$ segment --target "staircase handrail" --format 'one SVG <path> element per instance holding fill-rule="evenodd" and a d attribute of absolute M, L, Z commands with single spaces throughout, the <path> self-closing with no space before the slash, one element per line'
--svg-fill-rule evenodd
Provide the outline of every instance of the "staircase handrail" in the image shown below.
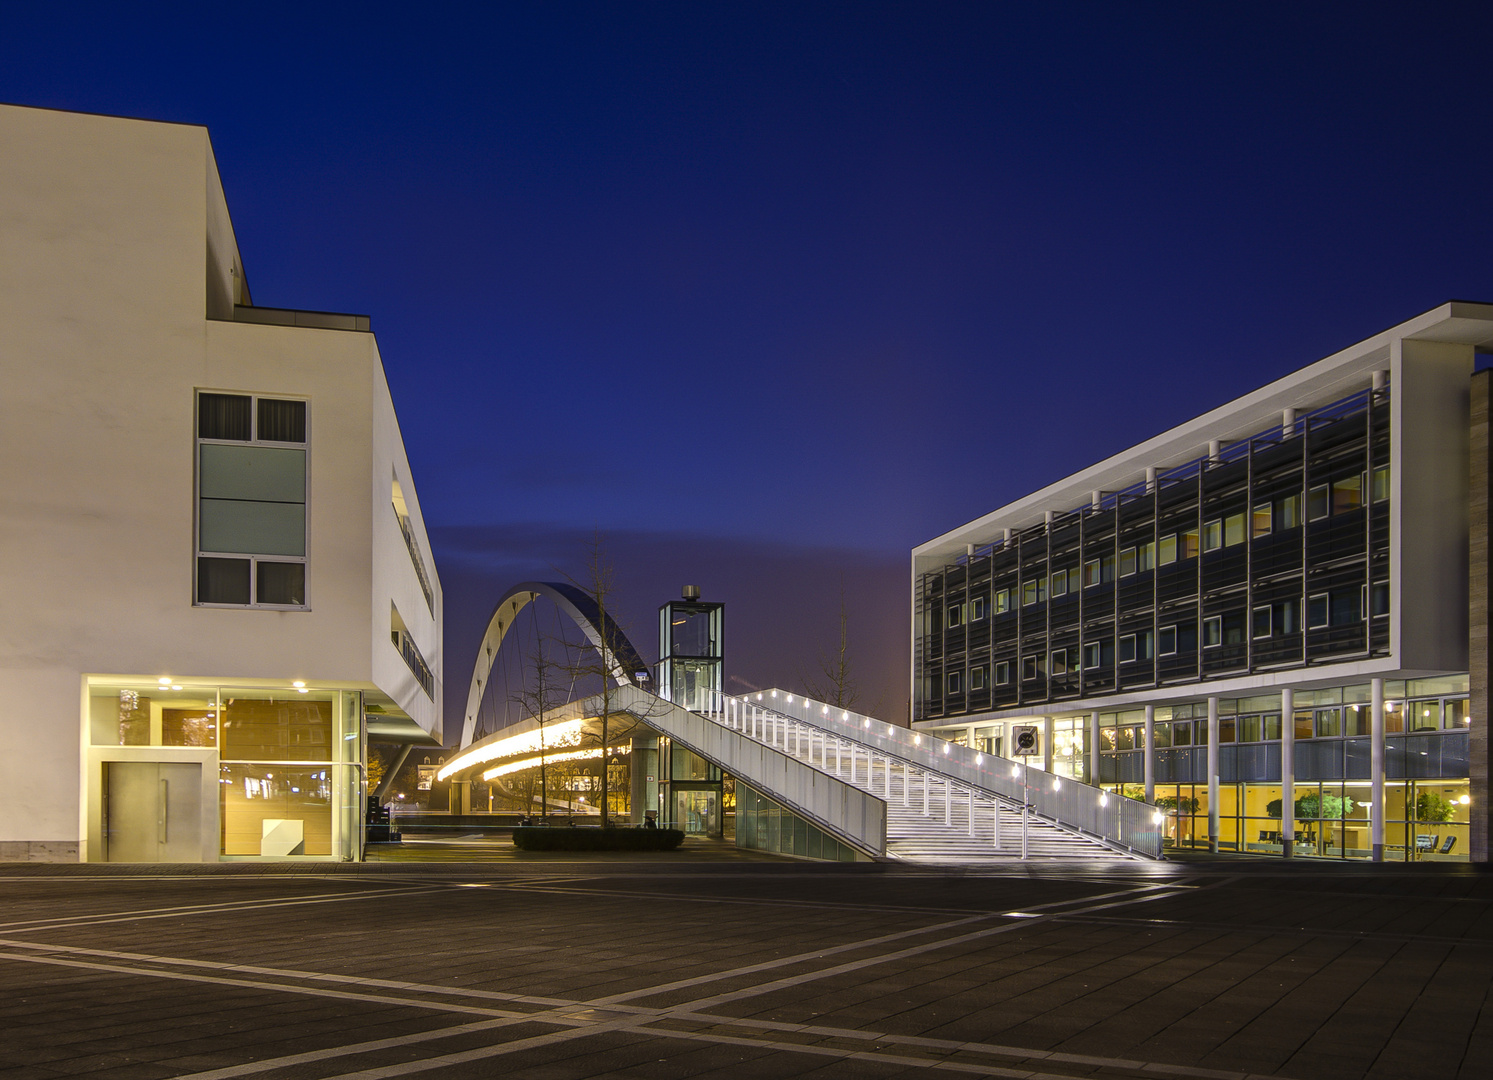
<path fill-rule="evenodd" d="M 813 822 L 815 826 L 866 855 L 881 859 L 886 857 L 886 801 L 796 757 L 748 737 L 704 713 L 687 710 L 648 691 L 634 686 L 618 686 L 607 691 L 611 711 L 625 712 L 797 814 Z M 560 714 L 593 715 L 601 708 L 601 694 L 573 704 Z"/>
<path fill-rule="evenodd" d="M 1037 817 L 1123 852 L 1159 860 L 1162 846 L 1160 813 L 1154 806 L 1036 769 L 1025 764 L 943 740 L 927 732 L 919 732 L 777 688 L 736 696 L 722 695 L 720 712 L 729 727 L 733 710 L 748 705 L 846 737 L 916 767 L 940 773 L 987 795 L 1020 806 L 1026 804 Z"/>

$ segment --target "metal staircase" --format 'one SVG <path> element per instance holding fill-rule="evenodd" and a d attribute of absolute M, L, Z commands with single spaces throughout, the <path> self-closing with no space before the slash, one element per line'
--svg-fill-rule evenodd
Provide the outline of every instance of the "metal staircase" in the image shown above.
<path fill-rule="evenodd" d="M 872 730 L 892 726 L 839 709 L 832 720 L 830 706 L 777 691 L 765 691 L 775 708 L 757 701 L 758 696 L 725 699 L 711 718 L 735 731 L 883 800 L 886 805 L 886 853 L 893 858 L 927 863 L 964 863 L 1029 858 L 1052 859 L 1103 859 L 1156 857 L 1144 844 L 1139 848 L 1038 811 L 1035 801 L 1062 788 L 1063 779 L 988 755 L 976 755 L 979 765 L 998 763 L 1015 792 L 994 791 L 946 769 L 933 767 L 931 759 L 956 765 L 951 750 L 966 750 L 925 735 L 894 728 L 908 745 L 887 747 L 889 732 Z M 1098 800 L 1101 808 L 1118 799 L 1086 789 L 1085 797 Z M 789 715 L 787 708 L 797 704 L 799 716 Z"/>

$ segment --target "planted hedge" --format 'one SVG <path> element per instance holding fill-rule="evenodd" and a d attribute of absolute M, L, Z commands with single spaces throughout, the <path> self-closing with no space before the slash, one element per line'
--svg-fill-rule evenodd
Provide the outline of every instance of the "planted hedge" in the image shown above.
<path fill-rule="evenodd" d="M 685 835 L 681 830 L 666 829 L 532 826 L 521 826 L 513 828 L 513 842 L 516 847 L 528 851 L 662 851 L 673 850 L 681 845 Z"/>

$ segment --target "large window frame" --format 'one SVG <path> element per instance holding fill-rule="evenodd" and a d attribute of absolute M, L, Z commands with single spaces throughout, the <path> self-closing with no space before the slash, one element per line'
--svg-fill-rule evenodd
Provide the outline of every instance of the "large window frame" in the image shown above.
<path fill-rule="evenodd" d="M 312 402 L 308 396 L 289 394 L 262 394 L 246 391 L 199 387 L 194 390 L 193 425 L 193 528 L 194 556 L 192 570 L 192 606 L 214 609 L 243 610 L 308 611 L 312 609 L 309 566 L 310 532 L 312 513 Z M 302 555 L 263 554 L 204 550 L 202 544 L 202 446 L 214 446 L 300 449 L 304 454 L 304 510 Z M 204 394 L 250 399 L 250 439 L 202 437 L 201 409 Z M 249 566 L 249 602 L 244 604 L 207 601 L 201 598 L 201 581 L 204 559 L 247 562 Z M 261 400 L 301 403 L 304 409 L 304 441 L 261 439 Z M 289 564 L 302 566 L 302 604 L 267 603 L 259 601 L 261 565 Z"/>

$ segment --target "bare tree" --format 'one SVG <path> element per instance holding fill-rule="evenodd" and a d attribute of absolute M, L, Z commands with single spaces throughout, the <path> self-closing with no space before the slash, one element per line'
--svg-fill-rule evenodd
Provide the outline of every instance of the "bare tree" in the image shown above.
<path fill-rule="evenodd" d="M 514 696 L 526 714 L 537 722 L 540 739 L 540 784 L 541 818 L 548 818 L 548 791 L 544 731 L 548 712 L 561 703 L 558 686 L 554 677 L 557 665 L 547 649 L 536 612 L 534 620 L 535 632 L 535 649 L 528 682 L 519 688 Z M 525 807 L 525 814 L 531 810 L 531 803 Z"/>
<path fill-rule="evenodd" d="M 800 677 L 807 689 L 809 696 L 843 710 L 848 710 L 858 699 L 858 690 L 848 640 L 848 621 L 843 574 L 840 583 L 839 608 L 839 631 L 838 646 L 829 652 L 820 651 L 817 662 L 818 673 L 806 676 L 800 671 Z"/>
<path fill-rule="evenodd" d="M 584 592 L 595 609 L 595 625 L 600 638 L 600 648 L 579 647 L 571 651 L 567 668 L 572 680 L 600 681 L 599 738 L 601 765 L 599 769 L 599 806 L 603 828 L 611 825 L 609 771 L 607 764 L 607 747 L 613 733 L 614 717 L 620 715 L 615 702 L 618 679 L 632 674 L 623 670 L 624 658 L 631 653 L 624 634 L 612 611 L 615 587 L 615 570 L 606 552 L 604 537 L 598 530 L 587 545 L 585 568 L 581 579 L 565 575 L 572 585 Z"/>

